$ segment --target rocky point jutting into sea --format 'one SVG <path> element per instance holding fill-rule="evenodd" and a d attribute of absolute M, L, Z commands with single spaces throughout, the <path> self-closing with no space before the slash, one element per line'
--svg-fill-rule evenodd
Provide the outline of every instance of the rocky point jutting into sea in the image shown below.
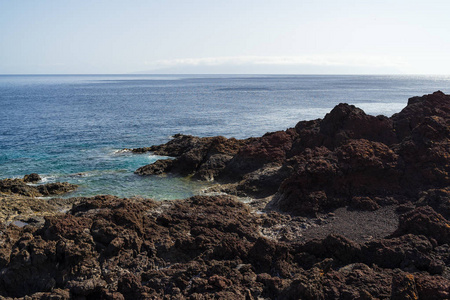
<path fill-rule="evenodd" d="M 57 186 L 30 185 L 26 182 L 39 180 L 35 174 L 21 179 L 1 181 L 0 295 L 4 297 L 21 297 L 31 299 L 372 299 L 450 299 L 450 95 L 436 92 L 430 95 L 410 98 L 407 107 L 391 117 L 368 115 L 354 106 L 340 103 L 322 119 L 300 122 L 293 128 L 243 140 L 220 137 L 200 137 L 177 135 L 166 144 L 131 150 L 136 153 L 150 152 L 173 157 L 139 168 L 136 174 L 152 176 L 169 173 L 217 182 L 205 194 L 182 200 L 158 202 L 140 198 L 122 199 L 112 196 L 44 200 L 35 196 L 48 196 L 77 187 L 62 183 Z"/>

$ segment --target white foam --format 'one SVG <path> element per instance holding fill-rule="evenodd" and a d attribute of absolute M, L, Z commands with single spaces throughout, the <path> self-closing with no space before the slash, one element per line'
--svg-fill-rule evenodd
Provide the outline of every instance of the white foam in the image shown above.
<path fill-rule="evenodd" d="M 56 177 L 55 175 L 48 175 L 46 176 L 41 176 L 41 181 L 39 182 L 44 183 L 55 181 Z"/>
<path fill-rule="evenodd" d="M 118 155 L 126 153 L 130 153 L 133 151 L 130 149 L 115 149 L 117 150 L 113 150 L 112 154 Z"/>
<path fill-rule="evenodd" d="M 151 154 L 147 156 L 149 157 L 147 158 L 159 160 L 160 159 L 176 159 L 173 157 L 168 156 L 164 156 Z"/>

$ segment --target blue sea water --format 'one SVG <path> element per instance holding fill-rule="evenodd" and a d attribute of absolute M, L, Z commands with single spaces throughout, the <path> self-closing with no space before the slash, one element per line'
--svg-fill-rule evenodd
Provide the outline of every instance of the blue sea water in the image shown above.
<path fill-rule="evenodd" d="M 426 94 L 439 90 L 450 93 L 450 76 L 341 76 L 205 75 L 27 75 L 19 76 L 1 75 L 0 83 L 0 178 L 21 177 L 32 172 L 41 174 L 46 182 L 67 181 L 81 185 L 79 190 L 67 196 L 86 196 L 100 194 L 110 194 L 127 197 L 140 196 L 162 199 L 184 198 L 194 194 L 205 187 L 204 183 L 174 176 L 141 177 L 133 174 L 134 170 L 159 158 L 150 154 L 134 155 L 120 150 L 124 148 L 142 147 L 166 142 L 175 133 L 209 136 L 222 135 L 228 137 L 244 138 L 293 127 L 300 120 L 321 118 L 337 104 L 343 102 L 353 104 L 374 115 L 383 114 L 389 116 L 405 107 L 409 97 Z"/>

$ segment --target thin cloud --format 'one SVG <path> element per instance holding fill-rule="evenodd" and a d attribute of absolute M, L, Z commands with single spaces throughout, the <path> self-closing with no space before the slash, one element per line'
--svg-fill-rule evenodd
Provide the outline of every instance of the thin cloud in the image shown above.
<path fill-rule="evenodd" d="M 146 66 L 151 66 L 157 68 L 172 67 L 195 66 L 224 66 L 228 65 L 237 66 L 249 65 L 276 66 L 291 66 L 302 65 L 325 66 L 346 66 L 369 67 L 403 67 L 407 66 L 406 62 L 401 58 L 397 57 L 362 55 L 312 55 L 308 56 L 242 56 L 220 57 L 194 58 L 187 58 L 164 60 L 145 62 Z"/>

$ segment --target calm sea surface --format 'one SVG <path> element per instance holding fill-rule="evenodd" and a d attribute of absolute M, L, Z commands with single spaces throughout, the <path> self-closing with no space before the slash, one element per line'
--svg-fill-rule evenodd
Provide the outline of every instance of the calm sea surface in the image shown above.
<path fill-rule="evenodd" d="M 0 76 L 0 178 L 20 177 L 32 172 L 41 174 L 46 182 L 67 181 L 81 185 L 80 189 L 69 196 L 108 194 L 130 197 L 137 195 L 161 199 L 184 198 L 196 193 L 205 186 L 201 183 L 173 176 L 159 177 L 140 177 L 133 174 L 134 170 L 159 158 L 150 154 L 135 155 L 119 151 L 124 148 L 142 147 L 166 142 L 175 133 L 209 136 L 220 135 L 239 138 L 261 135 L 268 131 L 283 130 L 302 120 L 321 118 L 338 103 L 344 102 L 356 105 L 370 114 L 383 114 L 389 116 L 401 110 L 406 104 L 409 97 L 431 93 L 439 89 L 450 94 L 450 76 L 240 76 L 148 75 L 10 76 Z"/>

